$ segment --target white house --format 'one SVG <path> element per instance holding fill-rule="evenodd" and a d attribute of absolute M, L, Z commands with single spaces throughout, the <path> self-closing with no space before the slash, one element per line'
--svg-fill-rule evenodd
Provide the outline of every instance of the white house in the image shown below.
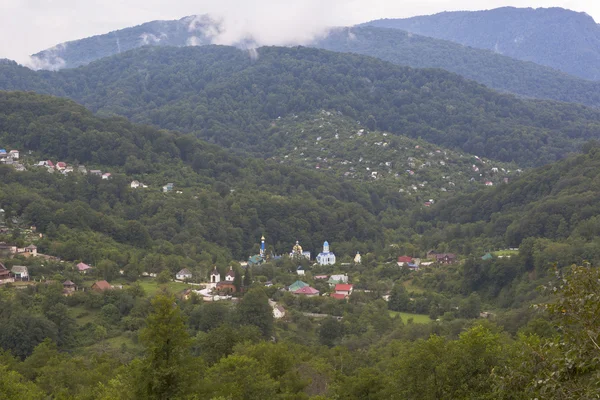
<path fill-rule="evenodd" d="M 136 180 L 133 180 L 130 185 L 131 188 L 134 189 L 140 187 L 140 182 Z"/>
<path fill-rule="evenodd" d="M 302 266 L 298 266 L 296 271 L 298 276 L 303 276 L 305 275 L 305 271 L 303 267 Z"/>
<path fill-rule="evenodd" d="M 360 264 L 362 260 L 361 256 L 359 252 L 357 252 L 356 256 L 354 258 L 354 263 L 356 264 Z"/>
<path fill-rule="evenodd" d="M 111 178 L 111 173 L 104 173 L 103 175 L 102 173 L 102 178 L 103 180 L 107 180 Z"/>
<path fill-rule="evenodd" d="M 26 266 L 13 266 L 11 270 L 11 272 L 14 276 L 15 279 L 18 280 L 22 281 L 29 280 L 28 269 Z"/>
<path fill-rule="evenodd" d="M 282 306 L 278 305 L 275 305 L 273 308 L 273 317 L 276 319 L 280 319 L 284 317 L 285 315 L 285 310 Z"/>
<path fill-rule="evenodd" d="M 192 277 L 192 273 L 186 268 L 184 268 L 176 274 L 176 279 L 179 280 L 184 280 L 191 279 Z"/>
<path fill-rule="evenodd" d="M 19 151 L 17 150 L 11 150 L 9 153 L 9 157 L 10 157 L 15 160 L 19 159 Z"/>
<path fill-rule="evenodd" d="M 330 251 L 329 247 L 329 243 L 325 240 L 323 247 L 323 252 L 319 253 L 316 259 L 319 265 L 331 265 L 335 264 L 336 260 L 336 257 L 334 253 Z"/>

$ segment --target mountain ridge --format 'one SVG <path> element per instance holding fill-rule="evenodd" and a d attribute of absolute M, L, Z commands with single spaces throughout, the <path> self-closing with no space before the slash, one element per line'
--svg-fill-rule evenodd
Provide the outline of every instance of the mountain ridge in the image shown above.
<path fill-rule="evenodd" d="M 345 115 L 384 131 L 422 138 L 432 143 L 451 148 L 460 146 L 465 152 L 503 161 L 515 161 L 524 166 L 538 165 L 559 159 L 598 134 L 600 111 L 573 104 L 523 100 L 495 92 L 455 74 L 439 70 L 402 67 L 373 58 L 302 47 L 291 48 L 265 47 L 259 49 L 257 59 L 240 50 L 225 46 L 204 46 L 200 47 L 145 47 L 93 62 L 88 66 L 55 72 L 44 71 L 36 72 L 13 65 L 0 66 L 0 89 L 31 90 L 69 97 L 104 115 L 119 114 L 138 122 L 196 134 L 227 147 L 268 154 L 276 143 L 269 140 L 268 128 L 272 119 L 295 112 L 330 110 L 339 110 Z"/>
<path fill-rule="evenodd" d="M 403 19 L 386 19 L 367 22 L 363 25 L 400 29 L 418 34 L 452 41 L 474 47 L 495 51 L 511 57 L 544 65 L 590 80 L 600 80 L 600 26 L 587 14 L 556 7 L 535 9 L 529 8 L 502 7 L 493 10 L 445 12 L 427 16 L 414 17 Z"/>

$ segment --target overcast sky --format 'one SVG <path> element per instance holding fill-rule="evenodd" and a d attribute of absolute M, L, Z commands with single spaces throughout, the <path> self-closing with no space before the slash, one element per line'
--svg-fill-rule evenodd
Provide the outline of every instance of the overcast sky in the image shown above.
<path fill-rule="evenodd" d="M 600 22 L 600 0 L 0 0 L 0 57 L 23 61 L 29 55 L 63 42 L 100 34 L 157 19 L 178 19 L 184 16 L 209 13 L 223 17 L 233 29 L 245 29 L 258 36 L 268 38 L 278 36 L 311 35 L 328 26 L 349 25 L 383 17 L 392 18 L 429 14 L 449 10 L 472 10 L 487 9 L 505 6 L 530 7 L 560 7 L 586 12 Z"/>

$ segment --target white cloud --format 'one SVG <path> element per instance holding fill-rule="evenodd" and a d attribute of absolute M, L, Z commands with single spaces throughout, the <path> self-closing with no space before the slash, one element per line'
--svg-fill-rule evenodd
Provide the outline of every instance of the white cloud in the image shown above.
<path fill-rule="evenodd" d="M 0 58 L 6 57 L 24 62 L 29 60 L 28 55 L 64 42 L 107 32 L 157 19 L 178 19 L 184 16 L 208 14 L 221 21 L 221 30 L 209 32 L 215 43 L 227 44 L 250 40 L 258 44 L 275 45 L 305 43 L 331 26 L 349 25 L 378 18 L 405 17 L 459 9 L 475 10 L 510 5 L 521 7 L 543 7 L 558 6 L 586 12 L 600 22 L 600 1 L 584 0 L 299 0 L 292 1 L 274 0 L 53 0 L 0 0 Z M 147 37 L 140 39 L 151 41 L 155 38 Z"/>

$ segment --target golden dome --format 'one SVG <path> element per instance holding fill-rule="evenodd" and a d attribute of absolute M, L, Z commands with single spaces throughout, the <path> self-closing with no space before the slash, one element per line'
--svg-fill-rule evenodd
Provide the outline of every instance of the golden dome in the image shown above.
<path fill-rule="evenodd" d="M 300 246 L 298 241 L 296 241 L 296 243 L 293 248 L 293 252 L 297 254 L 301 254 L 303 250 L 302 247 L 303 246 Z"/>

